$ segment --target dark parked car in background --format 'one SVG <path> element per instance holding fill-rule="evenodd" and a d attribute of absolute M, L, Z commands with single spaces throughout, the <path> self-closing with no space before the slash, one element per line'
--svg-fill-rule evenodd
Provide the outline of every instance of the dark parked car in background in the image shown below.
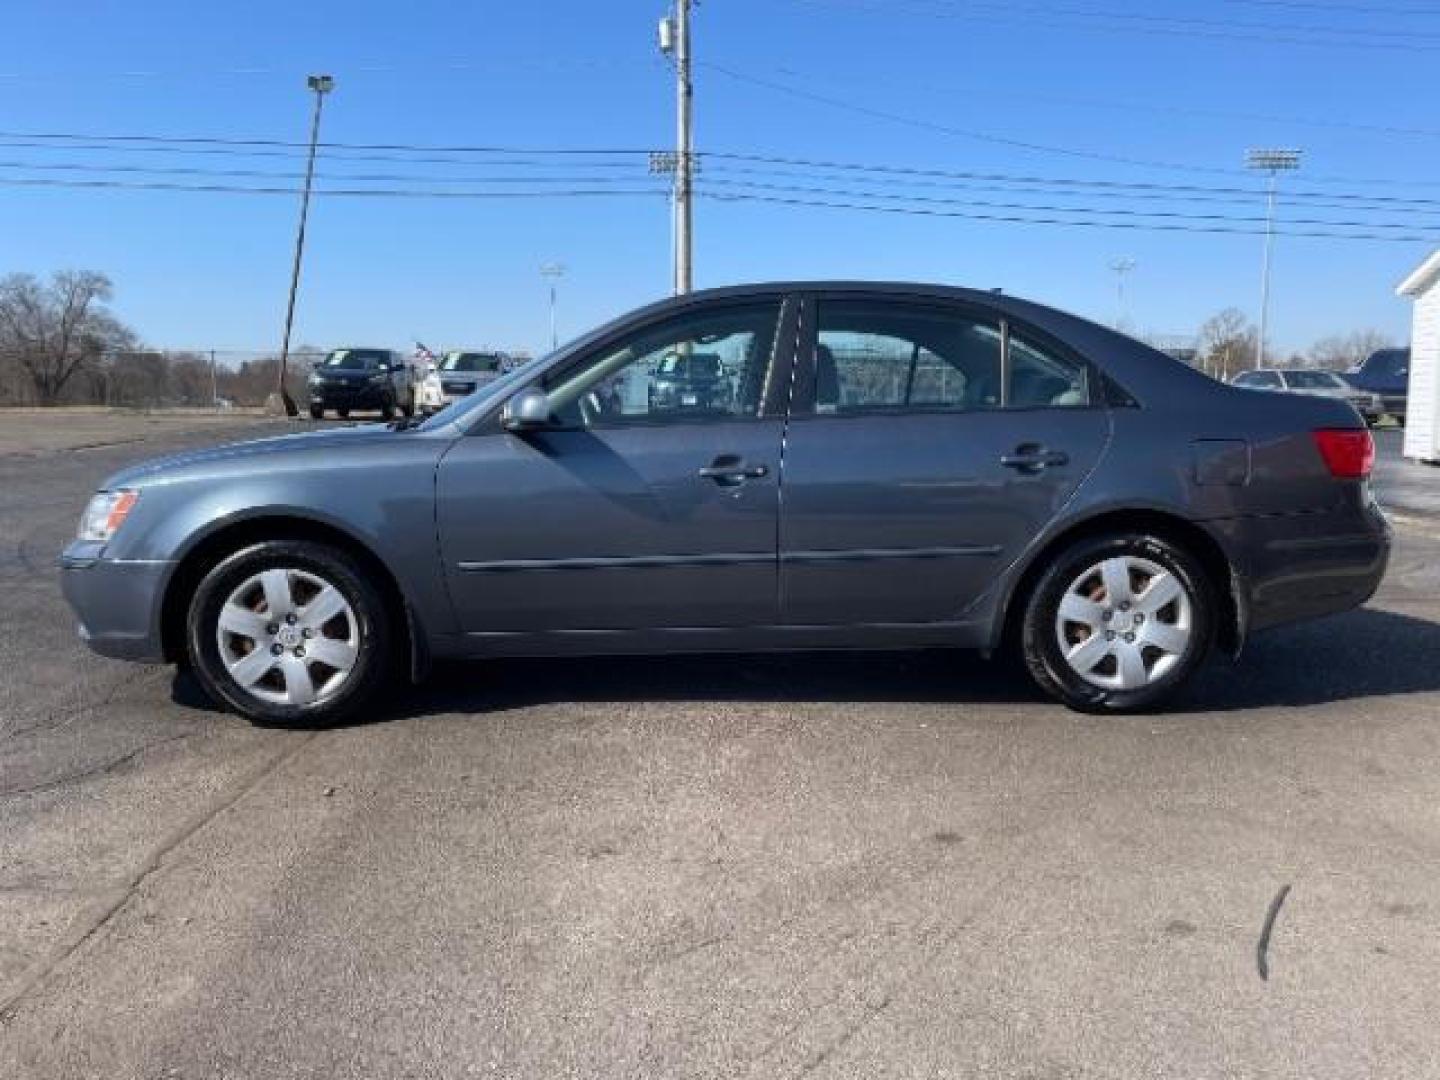
<path fill-rule="evenodd" d="M 1374 443 L 1357 413 L 1341 400 L 1235 390 L 1105 327 L 1018 298 L 942 286 L 821 282 L 734 287 L 680 296 L 629 314 L 492 383 L 416 427 L 361 427 L 262 440 L 142 464 L 113 475 L 93 498 L 62 561 L 62 585 L 91 647 L 107 656 L 185 663 L 214 698 L 261 723 L 319 724 L 374 706 L 378 689 L 399 671 L 419 678 L 432 658 L 790 649 L 956 647 L 1018 650 L 1040 687 L 1074 708 L 1116 712 L 1157 707 L 1218 648 L 1235 655 L 1251 633 L 1292 620 L 1350 609 L 1372 595 L 1386 566 L 1390 534 L 1368 486 Z M 643 380 L 666 378 L 664 357 L 709 354 L 737 376 L 732 394 L 678 410 L 653 406 Z"/>
<path fill-rule="evenodd" d="M 1388 348 L 1375 351 L 1358 367 L 1344 376 L 1350 384 L 1360 390 L 1376 394 L 1381 397 L 1384 412 L 1403 425 L 1406 419 L 1408 396 L 1408 383 L 1411 352 L 1409 348 Z"/>
<path fill-rule="evenodd" d="M 733 389 L 720 355 L 714 352 L 688 350 L 670 353 L 659 359 L 649 383 L 649 403 L 651 411 L 705 411 L 727 408 Z"/>
<path fill-rule="evenodd" d="M 327 410 L 333 410 L 343 419 L 355 410 L 378 410 L 385 420 L 391 420 L 398 410 L 408 416 L 414 413 L 414 392 L 409 368 L 404 359 L 394 350 L 370 348 L 345 348 L 333 350 L 314 367 L 308 381 L 310 416 L 319 420 Z"/>
<path fill-rule="evenodd" d="M 1348 402 L 1370 424 L 1377 423 L 1386 412 L 1380 395 L 1357 389 L 1340 376 L 1330 371 L 1307 368 L 1267 368 L 1242 372 L 1233 378 L 1233 385 L 1246 388 L 1322 396 Z"/>
<path fill-rule="evenodd" d="M 445 353 L 436 368 L 445 401 L 450 402 L 473 393 L 477 389 L 495 380 L 508 371 L 514 364 L 507 354 L 491 351 L 450 350 Z"/>

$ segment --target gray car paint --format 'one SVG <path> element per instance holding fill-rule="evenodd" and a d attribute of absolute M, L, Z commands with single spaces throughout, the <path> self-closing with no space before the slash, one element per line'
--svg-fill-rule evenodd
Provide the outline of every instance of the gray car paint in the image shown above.
<path fill-rule="evenodd" d="M 1357 428 L 1360 420 L 1346 404 L 1295 395 L 1260 395 L 1224 386 L 1123 335 L 1051 308 L 994 293 L 912 284 L 797 282 L 711 290 L 661 302 L 622 317 L 405 431 L 375 426 L 262 440 L 143 464 L 108 479 L 105 488 L 134 487 L 142 497 L 109 545 L 73 543 L 62 556 L 62 584 L 93 649 L 142 661 L 165 659 L 162 599 L 189 552 L 238 523 L 295 518 L 335 530 L 374 554 L 394 577 L 425 652 L 439 656 L 945 644 L 982 647 L 997 645 L 1016 586 L 1054 539 L 1100 516 L 1141 510 L 1169 515 L 1205 530 L 1230 563 L 1242 630 L 1355 606 L 1373 593 L 1387 562 L 1388 529 L 1364 482 L 1332 479 L 1312 442 L 1316 427 Z M 818 297 L 861 294 L 977 308 L 1086 357 L 1110 382 L 1104 407 L 902 417 L 864 433 L 804 416 L 812 360 L 799 345 L 803 306 Z M 731 424 L 512 434 L 498 426 L 499 406 L 514 392 L 640 326 L 701 305 L 789 297 L 763 416 Z M 1032 484 L 986 460 L 1021 442 L 1067 451 L 1071 464 Z M 697 475 L 698 468 L 729 452 L 773 466 L 766 477 L 730 490 Z M 787 420 L 783 396 L 794 386 L 796 416 Z"/>

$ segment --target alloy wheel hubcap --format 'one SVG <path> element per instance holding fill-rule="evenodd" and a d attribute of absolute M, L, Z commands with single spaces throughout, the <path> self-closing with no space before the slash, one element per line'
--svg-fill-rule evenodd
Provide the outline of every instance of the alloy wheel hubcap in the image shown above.
<path fill-rule="evenodd" d="M 217 621 L 216 635 L 220 658 L 237 685 L 249 695 L 275 705 L 309 705 L 331 698 L 343 687 L 355 667 L 360 641 L 359 624 L 353 609 L 337 587 L 313 572 L 296 568 L 276 568 L 262 571 L 245 580 L 226 598 Z"/>
<path fill-rule="evenodd" d="M 1055 632 L 1061 655 L 1072 670 L 1088 683 L 1109 690 L 1135 690 L 1165 677 L 1187 652 L 1192 638 L 1193 602 L 1177 575 L 1151 560 L 1132 556 L 1120 556 L 1097 562 L 1075 578 L 1063 594 L 1055 620 Z"/>

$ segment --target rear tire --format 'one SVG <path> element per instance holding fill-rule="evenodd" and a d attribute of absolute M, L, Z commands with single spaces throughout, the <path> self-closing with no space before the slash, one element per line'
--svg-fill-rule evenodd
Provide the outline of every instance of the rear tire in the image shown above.
<path fill-rule="evenodd" d="M 1215 636 L 1217 612 L 1214 590 L 1198 560 L 1183 548 L 1161 537 L 1142 533 L 1118 533 L 1079 541 L 1057 555 L 1027 598 L 1022 625 L 1022 655 L 1032 677 L 1042 689 L 1071 708 L 1084 712 L 1119 713 L 1147 711 L 1172 696 L 1194 673 L 1207 657 Z"/>
<path fill-rule="evenodd" d="M 381 415 L 383 420 L 388 422 L 394 420 L 395 410 L 394 402 L 386 400 L 381 407 Z"/>
<path fill-rule="evenodd" d="M 352 558 L 341 550 L 309 541 L 267 541 L 234 552 L 208 572 L 197 587 L 187 615 L 186 646 L 195 677 L 212 698 L 261 726 L 324 727 L 353 716 L 381 693 L 394 667 L 389 651 L 394 637 L 384 600 Z"/>
<path fill-rule="evenodd" d="M 309 407 L 309 414 L 313 420 L 319 420 L 323 419 L 324 413 L 323 407 L 312 403 Z"/>
<path fill-rule="evenodd" d="M 350 412 L 349 408 L 341 408 L 337 410 L 337 416 L 343 420 L 349 418 Z"/>

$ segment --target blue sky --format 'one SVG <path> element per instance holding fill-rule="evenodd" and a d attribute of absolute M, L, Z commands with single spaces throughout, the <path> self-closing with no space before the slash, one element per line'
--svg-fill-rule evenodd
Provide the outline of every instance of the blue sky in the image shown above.
<path fill-rule="evenodd" d="M 1281 216 L 1387 223 L 1436 241 L 1372 242 L 1281 236 L 1276 245 L 1272 342 L 1299 349 L 1321 336 L 1372 325 L 1404 338 L 1410 312 L 1392 288 L 1440 239 L 1440 122 L 1432 74 L 1440 58 L 1440 0 L 1159 0 L 994 0 L 704 0 L 695 17 L 697 150 L 1044 179 L 1048 186 L 903 187 L 944 211 L 1055 217 L 1039 210 L 978 209 L 962 200 L 1244 216 L 1263 213 L 1261 202 L 1219 204 L 1179 195 L 1170 186 L 1256 186 L 1239 166 L 1247 146 L 1303 146 L 1305 167 L 1285 185 L 1335 195 L 1328 208 L 1282 206 Z M 673 82 L 653 36 L 662 0 L 369 4 L 256 0 L 243 4 L 9 1 L 0 88 L 0 179 L 104 179 L 292 187 L 292 179 L 66 170 L 55 165 L 293 173 L 296 158 L 14 145 L 14 133 L 130 134 L 304 140 L 308 121 L 304 74 L 328 70 L 339 84 L 326 106 L 324 140 L 344 143 L 611 149 L 664 148 L 674 142 Z M 504 199 L 318 198 L 313 208 L 296 339 L 316 343 L 542 346 L 549 334 L 541 262 L 562 259 L 561 335 L 668 292 L 670 236 L 663 196 Z M 1135 260 L 1126 282 L 1128 320 L 1139 329 L 1183 334 L 1226 305 L 1256 311 L 1261 244 L 1259 236 L 1044 226 L 704 199 L 696 205 L 696 286 L 783 277 L 901 277 L 1007 289 L 1111 322 L 1117 314 L 1115 259 Z M 112 275 L 118 312 L 155 345 L 266 349 L 278 341 L 297 206 L 292 196 L 0 185 L 0 272 L 87 266 Z M 321 159 L 320 174 L 402 176 L 394 181 L 321 180 L 334 186 L 478 191 L 461 179 L 504 173 L 521 178 L 512 187 L 652 188 L 639 158 L 537 158 L 541 165 L 497 167 L 486 154 L 455 163 Z M 711 190 L 852 202 L 897 190 L 884 174 L 773 167 L 713 158 L 705 164 Z M 1436 200 L 1433 205 L 1354 204 L 1354 195 Z M 1154 189 L 1077 187 L 1073 181 L 1162 185 Z M 736 183 L 812 188 L 803 195 Z"/>

